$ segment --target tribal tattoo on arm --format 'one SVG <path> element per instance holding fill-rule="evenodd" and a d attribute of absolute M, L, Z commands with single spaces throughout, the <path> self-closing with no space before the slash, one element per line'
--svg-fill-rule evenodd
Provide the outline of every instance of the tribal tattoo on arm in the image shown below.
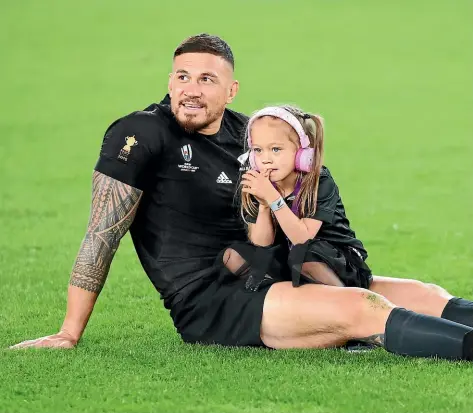
<path fill-rule="evenodd" d="M 142 191 L 107 176 L 94 170 L 93 180 L 92 203 L 88 227 L 73 268 L 69 284 L 99 294 L 105 282 L 114 255 L 118 248 L 121 238 L 126 234 L 134 219 L 142 195 Z"/>

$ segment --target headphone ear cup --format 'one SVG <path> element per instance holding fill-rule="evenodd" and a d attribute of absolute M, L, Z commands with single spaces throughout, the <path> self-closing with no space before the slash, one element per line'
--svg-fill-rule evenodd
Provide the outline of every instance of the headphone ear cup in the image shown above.
<path fill-rule="evenodd" d="M 253 151 L 251 150 L 250 149 L 249 160 L 251 168 L 252 169 L 258 171 L 257 165 L 256 164 L 255 155 Z"/>
<path fill-rule="evenodd" d="M 310 172 L 312 167 L 313 157 L 314 159 L 314 149 L 312 148 L 299 148 L 296 154 L 295 166 L 297 171 L 306 172 Z"/>

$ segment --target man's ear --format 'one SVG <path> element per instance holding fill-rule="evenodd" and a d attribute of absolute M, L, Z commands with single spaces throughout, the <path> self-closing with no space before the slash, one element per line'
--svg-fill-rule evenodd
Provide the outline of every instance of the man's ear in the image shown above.
<path fill-rule="evenodd" d="M 172 79 L 173 73 L 171 73 L 169 74 L 168 85 L 168 93 L 171 94 L 172 90 Z"/>
<path fill-rule="evenodd" d="M 226 102 L 228 104 L 232 103 L 232 102 L 237 94 L 239 89 L 239 83 L 236 79 L 232 84 Z"/>

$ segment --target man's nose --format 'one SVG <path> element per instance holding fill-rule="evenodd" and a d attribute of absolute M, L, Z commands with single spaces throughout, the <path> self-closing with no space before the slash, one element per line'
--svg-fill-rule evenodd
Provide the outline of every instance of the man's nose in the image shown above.
<path fill-rule="evenodd" d="M 186 87 L 184 91 L 184 94 L 188 97 L 193 97 L 191 98 L 199 97 L 203 94 L 202 93 L 199 85 L 195 83 L 189 83 Z"/>

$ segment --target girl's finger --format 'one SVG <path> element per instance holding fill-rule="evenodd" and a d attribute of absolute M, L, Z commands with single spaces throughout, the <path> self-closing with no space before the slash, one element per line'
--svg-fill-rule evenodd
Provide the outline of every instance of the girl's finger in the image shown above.
<path fill-rule="evenodd" d="M 251 175 L 247 175 L 249 176 L 244 176 L 243 175 L 242 180 L 250 182 L 255 182 L 255 181 L 257 178 Z"/>
<path fill-rule="evenodd" d="M 245 174 L 251 175 L 255 177 L 258 177 L 260 175 L 259 172 L 258 172 L 255 170 L 249 170 L 244 174 L 247 175 Z"/>
<path fill-rule="evenodd" d="M 256 175 L 248 173 L 250 172 L 245 172 L 247 173 L 243 174 L 242 178 L 245 179 L 254 179 L 258 176 Z"/>
<path fill-rule="evenodd" d="M 244 179 L 242 179 L 240 183 L 240 185 L 246 186 L 250 186 L 252 181 Z"/>

